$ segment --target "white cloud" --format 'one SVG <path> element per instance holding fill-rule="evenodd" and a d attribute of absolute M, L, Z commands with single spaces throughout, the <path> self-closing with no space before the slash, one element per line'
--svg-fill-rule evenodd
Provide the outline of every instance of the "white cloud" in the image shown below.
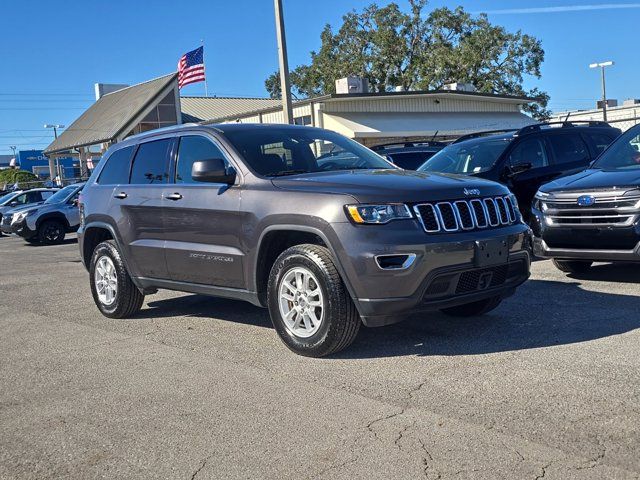
<path fill-rule="evenodd" d="M 624 9 L 633 9 L 640 8 L 640 3 L 610 3 L 608 4 L 576 5 L 558 6 L 540 7 L 520 8 L 479 11 L 473 13 L 484 13 L 496 15 L 503 14 L 525 14 L 548 13 L 557 13 L 583 11 L 601 10 Z"/>

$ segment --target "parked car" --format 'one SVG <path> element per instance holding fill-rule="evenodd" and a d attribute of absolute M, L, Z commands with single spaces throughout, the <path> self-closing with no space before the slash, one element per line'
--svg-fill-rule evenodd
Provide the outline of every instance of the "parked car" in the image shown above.
<path fill-rule="evenodd" d="M 635 126 L 623 134 L 585 171 L 543 185 L 537 193 L 532 209 L 535 218 L 532 227 L 536 237 L 534 247 L 537 255 L 552 259 L 557 268 L 567 273 L 578 273 L 587 271 L 594 261 L 617 262 L 640 262 L 640 153 L 636 147 L 640 142 L 640 126 Z"/>
<path fill-rule="evenodd" d="M 438 172 L 471 175 L 496 181 L 507 185 L 517 198 L 520 209 L 526 221 L 530 222 L 530 206 L 536 192 L 541 185 L 561 176 L 584 170 L 620 133 L 620 129 L 614 128 L 603 122 L 555 122 L 527 126 L 519 130 L 507 131 L 480 132 L 464 136 L 436 154 L 417 170 L 425 172 Z"/>
<path fill-rule="evenodd" d="M 53 188 L 35 188 L 37 189 L 24 190 L 20 190 L 8 193 L 0 197 L 0 223 L 1 225 L 3 215 L 10 210 L 27 205 L 32 205 L 41 203 L 54 194 L 58 190 Z"/>
<path fill-rule="evenodd" d="M 372 150 L 383 156 L 396 165 L 406 170 L 415 170 L 436 153 L 446 146 L 446 143 L 434 141 L 425 141 L 423 142 L 408 142 L 384 144 L 372 147 Z"/>
<path fill-rule="evenodd" d="M 10 210 L 3 219 L 0 227 L 4 233 L 12 233 L 22 236 L 28 243 L 58 244 L 63 242 L 66 234 L 78 230 L 79 224 L 78 197 L 85 183 L 79 183 L 62 188 L 47 199 L 44 203 L 26 208 Z"/>
<path fill-rule="evenodd" d="M 145 296 L 162 288 L 245 300 L 268 309 L 276 331 L 289 348 L 299 354 L 318 357 L 342 350 L 353 341 L 361 325 L 378 326 L 396 322 L 409 312 L 441 310 L 452 315 L 479 315 L 495 308 L 529 276 L 528 227 L 522 223 L 514 200 L 506 187 L 491 181 L 406 171 L 398 168 L 365 147 L 334 132 L 304 126 L 225 124 L 174 127 L 133 136 L 111 147 L 83 190 L 80 202 L 81 224 L 78 234 L 81 257 L 90 274 L 90 285 L 97 308 L 108 318 L 126 318 L 139 312 Z"/>

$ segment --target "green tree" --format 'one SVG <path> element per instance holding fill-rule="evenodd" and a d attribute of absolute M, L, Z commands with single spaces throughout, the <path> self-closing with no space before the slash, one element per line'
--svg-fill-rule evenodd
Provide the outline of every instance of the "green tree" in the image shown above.
<path fill-rule="evenodd" d="M 299 96 L 310 96 L 335 92 L 335 79 L 355 74 L 367 79 L 371 91 L 378 92 L 389 91 L 399 86 L 406 90 L 436 90 L 453 81 L 473 84 L 479 92 L 526 96 L 536 101 L 524 108 L 537 118 L 549 118 L 547 106 L 550 96 L 536 88 L 525 90 L 524 83 L 526 77 L 541 78 L 540 68 L 544 58 L 544 51 L 539 40 L 520 31 L 508 32 L 504 27 L 491 24 L 486 15 L 471 15 L 461 7 L 453 9 L 446 7 L 434 9 L 427 16 L 423 15 L 428 0 L 410 0 L 410 12 L 403 12 L 395 2 L 381 8 L 374 3 L 359 12 L 353 11 L 343 16 L 343 22 L 336 33 L 329 24 L 322 30 L 320 51 L 311 51 L 311 64 L 299 66 L 290 73 L 293 92 Z M 275 72 L 265 80 L 265 86 L 272 98 L 280 98 L 279 72 Z"/>
<path fill-rule="evenodd" d="M 5 169 L 0 171 L 0 186 L 7 185 L 13 185 L 17 182 L 20 187 L 26 186 L 31 187 L 37 187 L 42 186 L 42 183 L 38 181 L 38 177 L 29 171 L 17 169 Z"/>

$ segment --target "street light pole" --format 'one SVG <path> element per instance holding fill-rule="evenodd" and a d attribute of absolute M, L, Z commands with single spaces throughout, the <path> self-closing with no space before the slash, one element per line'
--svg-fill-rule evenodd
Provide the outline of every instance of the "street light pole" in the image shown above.
<path fill-rule="evenodd" d="M 607 119 L 607 101 L 606 90 L 605 71 L 605 67 L 614 65 L 614 61 L 606 61 L 608 62 L 593 63 L 588 66 L 591 68 L 601 68 L 601 78 L 602 92 L 603 114 L 603 119 L 606 123 Z"/>
<path fill-rule="evenodd" d="M 283 14 L 282 0 L 274 0 L 275 17 L 279 59 L 282 103 L 283 109 L 284 123 L 290 124 L 293 123 L 292 101 L 291 97 L 289 73 L 286 42 L 284 21 Z"/>
<path fill-rule="evenodd" d="M 49 158 L 49 163 L 50 177 L 53 182 L 56 176 L 61 176 L 59 170 L 59 165 L 56 165 L 57 162 L 54 163 L 53 159 Z M 58 138 L 57 131 L 58 128 L 63 128 L 66 126 L 59 124 L 44 124 L 44 128 L 53 128 L 55 140 Z"/>

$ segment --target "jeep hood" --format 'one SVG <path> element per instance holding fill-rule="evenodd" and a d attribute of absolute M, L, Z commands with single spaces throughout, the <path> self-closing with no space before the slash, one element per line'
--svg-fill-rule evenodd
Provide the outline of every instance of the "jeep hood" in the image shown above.
<path fill-rule="evenodd" d="M 340 171 L 304 174 L 272 179 L 274 186 L 286 190 L 333 194 L 350 195 L 361 203 L 386 202 L 414 202 L 444 200 L 453 200 L 465 198 L 465 189 L 470 190 L 476 189 L 480 191 L 480 196 L 503 195 L 509 193 L 507 188 L 495 182 L 478 178 L 465 176 L 390 169 L 386 170 L 362 170 Z"/>
<path fill-rule="evenodd" d="M 547 193 L 569 190 L 584 191 L 610 190 L 616 188 L 625 189 L 640 187 L 640 169 L 624 170 L 609 170 L 589 169 L 575 174 L 559 178 L 542 186 L 540 190 Z"/>

